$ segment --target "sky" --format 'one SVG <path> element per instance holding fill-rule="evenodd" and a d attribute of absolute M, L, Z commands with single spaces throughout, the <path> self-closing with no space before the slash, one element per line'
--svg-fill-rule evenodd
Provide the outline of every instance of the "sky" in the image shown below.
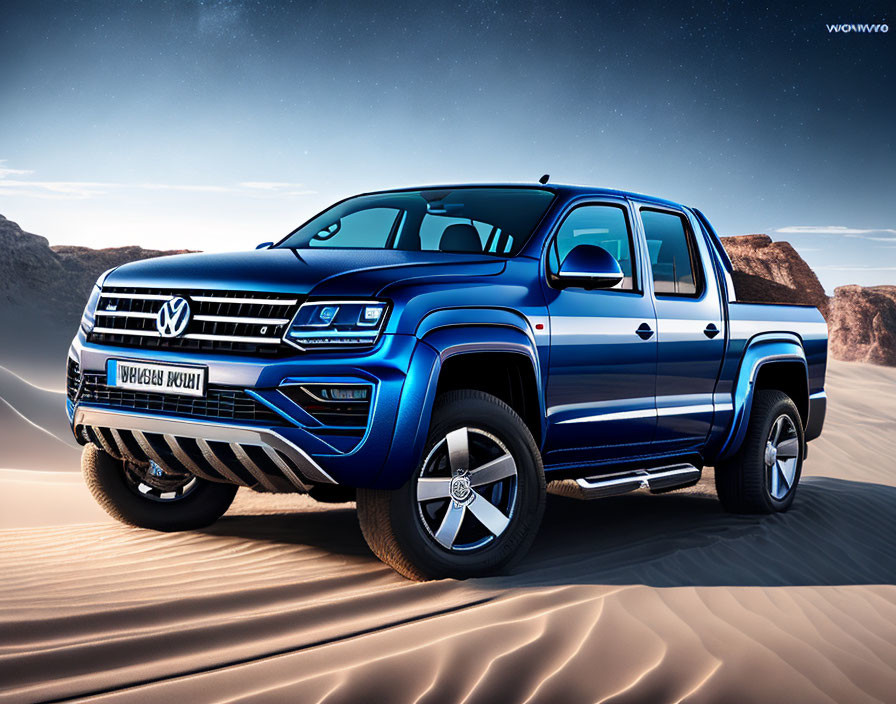
<path fill-rule="evenodd" d="M 534 182 L 545 172 L 555 181 L 634 190 L 700 207 L 723 235 L 763 232 L 794 244 L 830 291 L 839 284 L 896 284 L 896 32 L 830 32 L 827 24 L 896 22 L 889 3 L 774 3 L 762 8 L 740 3 L 504 1 L 456 2 L 263 2 L 212 0 L 101 2 L 0 0 L 0 213 L 56 244 L 233 250 L 278 238 L 335 200 L 367 189 L 449 182 Z"/>

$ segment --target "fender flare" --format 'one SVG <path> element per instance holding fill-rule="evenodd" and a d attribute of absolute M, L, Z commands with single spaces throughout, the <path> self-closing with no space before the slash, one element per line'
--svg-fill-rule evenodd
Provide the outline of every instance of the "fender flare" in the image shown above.
<path fill-rule="evenodd" d="M 463 309 L 445 309 L 433 312 L 421 321 L 417 328 L 418 348 L 411 365 L 411 373 L 401 393 L 398 418 L 392 444 L 384 466 L 404 466 L 416 468 L 421 458 L 427 437 L 440 374 L 445 361 L 460 354 L 488 352 L 506 352 L 524 355 L 532 365 L 541 417 L 544 418 L 544 400 L 541 363 L 535 338 L 526 319 L 518 314 L 499 309 L 467 308 Z"/>
<path fill-rule="evenodd" d="M 747 343 L 735 380 L 735 385 L 732 397 L 733 412 L 731 426 L 727 437 L 716 459 L 718 461 L 727 459 L 738 451 L 746 434 L 751 412 L 756 380 L 761 368 L 768 364 L 780 362 L 798 362 L 802 366 L 808 395 L 808 365 L 804 349 L 798 336 L 791 333 L 765 333 L 756 336 Z"/>

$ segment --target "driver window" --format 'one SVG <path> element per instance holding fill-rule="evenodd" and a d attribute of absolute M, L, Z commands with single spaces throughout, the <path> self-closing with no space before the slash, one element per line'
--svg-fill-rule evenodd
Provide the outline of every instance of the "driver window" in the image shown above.
<path fill-rule="evenodd" d="M 604 248 L 617 260 L 624 275 L 623 280 L 611 289 L 631 291 L 636 290 L 633 260 L 633 250 L 631 234 L 625 209 L 620 206 L 608 205 L 587 205 L 576 208 L 565 218 L 549 250 L 548 265 L 550 272 L 557 273 L 560 264 L 574 247 L 581 244 L 595 245 Z"/>

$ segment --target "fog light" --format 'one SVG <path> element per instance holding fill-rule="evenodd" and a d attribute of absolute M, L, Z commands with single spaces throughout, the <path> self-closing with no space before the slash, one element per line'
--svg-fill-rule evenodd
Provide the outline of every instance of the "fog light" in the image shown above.
<path fill-rule="evenodd" d="M 356 400 L 360 401 L 367 400 L 369 391 L 368 387 L 331 387 L 321 389 L 321 397 L 328 400 Z"/>

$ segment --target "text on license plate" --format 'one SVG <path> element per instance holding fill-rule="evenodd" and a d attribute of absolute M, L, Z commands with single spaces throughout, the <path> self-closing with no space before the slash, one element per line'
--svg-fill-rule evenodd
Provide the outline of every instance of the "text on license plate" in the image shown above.
<path fill-rule="evenodd" d="M 204 396 L 206 368 L 202 367 L 190 367 L 160 364 L 150 364 L 109 359 L 107 369 L 107 386 L 135 390 L 151 391 L 194 396 Z"/>

